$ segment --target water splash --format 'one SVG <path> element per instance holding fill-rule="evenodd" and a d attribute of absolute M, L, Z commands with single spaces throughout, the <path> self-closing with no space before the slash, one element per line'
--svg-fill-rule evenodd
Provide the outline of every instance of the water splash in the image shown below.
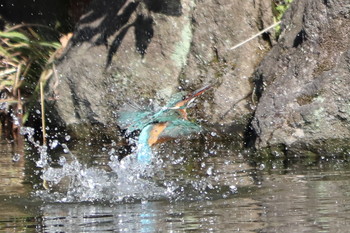
<path fill-rule="evenodd" d="M 48 166 L 48 162 L 49 158 L 47 152 L 48 147 L 44 145 L 40 145 L 40 143 L 39 141 L 35 141 L 34 134 L 35 136 L 35 132 L 34 128 L 28 127 L 21 127 L 20 130 L 20 134 L 26 137 L 29 143 L 33 145 L 38 150 L 38 154 L 40 155 L 39 161 L 38 159 L 36 162 L 37 167 L 43 168 L 47 166 Z"/>
<path fill-rule="evenodd" d="M 237 191 L 235 184 L 228 182 L 224 183 L 217 180 L 222 179 L 212 165 L 207 165 L 202 161 L 202 165 L 189 171 L 185 171 L 189 164 L 188 158 L 191 156 L 187 154 L 179 154 L 174 150 L 160 155 L 154 151 L 154 157 L 150 163 L 146 164 L 139 163 L 137 160 L 137 151 L 120 161 L 118 159 L 117 150 L 112 149 L 108 152 L 109 162 L 104 167 L 90 166 L 79 161 L 76 155 L 71 152 L 67 145 L 56 140 L 49 143 L 48 146 L 40 146 L 32 137 L 34 132 L 30 129 L 24 129 L 29 141 L 37 148 L 39 158 L 36 162 L 36 166 L 40 168 L 42 172 L 41 178 L 47 190 L 37 190 L 34 195 L 39 197 L 46 201 L 55 202 L 109 202 L 113 203 L 118 202 L 132 202 L 137 201 L 146 202 L 150 200 L 156 200 L 167 199 L 171 201 L 187 200 L 211 199 L 219 195 L 219 198 L 227 197 L 233 194 Z M 54 148 L 56 149 L 61 148 L 63 153 L 53 165 L 52 160 L 49 150 Z"/>
<path fill-rule="evenodd" d="M 100 168 L 90 167 L 79 162 L 75 156 L 69 152 L 67 148 L 63 143 L 64 151 L 70 155 L 70 159 L 69 163 L 63 156 L 59 160 L 60 167 L 56 168 L 52 167 L 44 167 L 42 177 L 49 190 L 43 191 L 37 191 L 37 195 L 45 198 L 50 201 L 67 202 L 98 201 L 119 202 L 141 200 L 150 200 L 168 198 L 172 196 L 172 191 L 167 188 L 160 186 L 153 182 L 152 177 L 156 169 L 154 164 L 144 165 L 137 163 L 133 156 L 128 157 L 121 162 L 118 161 L 117 156 L 112 155 L 110 159 L 109 166 L 113 171 L 108 171 Z"/>

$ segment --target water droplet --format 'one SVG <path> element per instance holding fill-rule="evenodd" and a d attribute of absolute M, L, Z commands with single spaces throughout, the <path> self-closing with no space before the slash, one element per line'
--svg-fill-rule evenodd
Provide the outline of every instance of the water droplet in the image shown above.
<path fill-rule="evenodd" d="M 60 156 L 59 161 L 58 160 L 59 165 L 64 166 L 62 165 L 66 164 L 66 158 L 64 156 Z"/>
<path fill-rule="evenodd" d="M 264 165 L 263 163 L 259 165 L 259 169 L 261 170 L 265 169 L 265 163 Z"/>
<path fill-rule="evenodd" d="M 14 162 L 18 162 L 20 160 L 21 156 L 20 154 L 16 153 L 14 153 L 12 157 L 12 161 Z"/>
<path fill-rule="evenodd" d="M 210 149 L 209 154 L 211 154 L 215 155 L 216 153 L 216 151 L 215 150 L 211 150 Z"/>
<path fill-rule="evenodd" d="M 230 187 L 229 185 L 230 190 L 232 193 L 236 193 L 237 191 L 237 187 L 235 185 L 231 185 Z"/>
<path fill-rule="evenodd" d="M 209 175 L 213 175 L 213 167 L 209 167 L 207 170 L 206 174 L 207 172 L 207 175 L 211 176 Z"/>
<path fill-rule="evenodd" d="M 65 153 L 69 153 L 70 151 L 66 144 L 62 144 L 64 154 Z"/>
<path fill-rule="evenodd" d="M 229 195 L 227 193 L 223 193 L 222 196 L 224 199 L 228 198 Z"/>
<path fill-rule="evenodd" d="M 58 140 L 53 140 L 50 146 L 50 149 L 52 149 L 56 148 L 59 143 Z"/>

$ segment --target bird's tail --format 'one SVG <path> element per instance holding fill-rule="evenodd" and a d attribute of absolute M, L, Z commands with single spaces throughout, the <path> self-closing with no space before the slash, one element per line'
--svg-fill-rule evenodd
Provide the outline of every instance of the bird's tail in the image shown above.
<path fill-rule="evenodd" d="M 148 143 L 149 135 L 152 128 L 152 127 L 151 123 L 150 125 L 147 125 L 141 132 L 139 136 L 136 154 L 137 158 L 137 161 L 143 164 L 150 164 L 152 160 L 153 156 L 153 153 L 151 148 Z"/>

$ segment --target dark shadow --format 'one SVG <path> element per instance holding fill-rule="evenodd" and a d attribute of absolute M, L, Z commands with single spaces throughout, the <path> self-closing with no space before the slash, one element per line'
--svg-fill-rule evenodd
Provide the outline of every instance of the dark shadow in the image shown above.
<path fill-rule="evenodd" d="M 113 41 L 110 47 L 108 52 L 106 66 L 105 68 L 109 67 L 109 64 L 110 66 L 114 54 L 115 54 L 119 47 L 123 39 L 131 26 L 130 26 L 123 28 L 116 37 Z"/>
<path fill-rule="evenodd" d="M 94 0 L 90 5 L 85 15 L 80 20 L 75 34 L 72 40 L 72 46 L 75 46 L 80 43 L 89 41 L 92 45 L 102 45 L 109 46 L 106 62 L 106 68 L 110 65 L 113 57 L 118 50 L 125 36 L 131 27 L 134 27 L 135 43 L 135 50 L 143 57 L 147 53 L 147 49 L 154 35 L 153 20 L 151 12 L 173 16 L 181 16 L 182 12 L 181 0 L 137 0 L 133 1 L 127 0 L 101 0 Z"/>
<path fill-rule="evenodd" d="M 70 31 L 72 27 L 70 20 L 69 11 L 69 0 L 50 0 L 52 1 L 40 0 L 31 1 L 23 0 L 0 0 L 0 14 L 2 19 L 10 25 L 21 24 L 39 24 L 44 26 L 48 26 L 57 30 L 58 29 L 61 33 L 65 33 Z M 45 33 L 53 33 L 53 30 L 45 30 Z M 38 29 L 43 29 L 43 27 L 39 27 Z"/>
<path fill-rule="evenodd" d="M 73 47 L 78 43 L 89 41 L 95 45 L 99 45 L 104 44 L 107 46 L 107 42 L 108 38 L 112 36 L 115 32 L 119 30 L 129 21 L 130 17 L 137 7 L 140 2 L 137 1 L 129 3 L 126 7 L 125 5 L 127 1 L 126 0 L 116 1 L 111 1 L 109 4 L 105 1 L 99 1 L 97 0 L 92 2 L 87 13 L 82 17 L 78 24 L 78 29 L 73 38 L 72 37 Z M 101 22 L 97 21 L 101 20 Z"/>
<path fill-rule="evenodd" d="M 255 87 L 255 92 L 252 94 L 256 96 L 256 97 L 258 101 L 261 97 L 264 90 L 264 82 L 263 78 L 264 79 L 262 75 L 260 74 L 259 73 L 258 77 L 255 78 L 253 82 Z"/>
<path fill-rule="evenodd" d="M 142 15 L 138 15 L 134 25 L 135 25 L 135 32 L 136 48 L 139 54 L 143 56 L 144 56 L 153 36 L 154 32 L 152 24 L 153 24 L 153 19 L 149 17 L 146 17 Z"/>
<path fill-rule="evenodd" d="M 154 13 L 159 13 L 171 16 L 181 16 L 182 14 L 181 0 L 146 0 L 144 1 L 149 11 L 156 12 Z"/>
<path fill-rule="evenodd" d="M 250 118 L 248 122 L 249 122 L 244 131 L 243 137 L 244 147 L 247 148 L 251 149 L 254 148 L 256 141 L 258 136 L 255 130 L 254 131 L 253 122 L 255 114 L 255 111 Z"/>
<path fill-rule="evenodd" d="M 306 35 L 305 31 L 302 29 L 297 35 L 294 40 L 293 45 L 293 47 L 297 47 L 303 43 L 305 39 Z"/>
<path fill-rule="evenodd" d="M 136 52 L 137 51 L 143 58 L 144 56 L 153 36 L 154 32 L 153 27 L 153 19 L 142 15 L 138 15 L 137 18 L 134 23 L 127 26 L 122 29 L 111 44 L 110 48 L 109 49 L 107 57 L 106 68 L 111 64 L 113 56 L 117 51 L 123 39 L 130 28 L 130 27 L 134 27 Z"/>

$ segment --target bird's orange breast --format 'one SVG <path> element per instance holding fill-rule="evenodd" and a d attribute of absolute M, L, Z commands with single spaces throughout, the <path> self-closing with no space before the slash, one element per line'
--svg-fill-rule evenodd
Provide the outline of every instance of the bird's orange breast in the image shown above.
<path fill-rule="evenodd" d="M 166 122 L 162 123 L 158 123 L 153 126 L 150 132 L 150 135 L 148 140 L 148 144 L 151 146 L 157 143 L 158 143 L 162 142 L 160 137 L 159 137 L 160 135 L 164 130 L 167 126 L 168 123 Z M 162 140 L 165 141 L 167 140 Z"/>

